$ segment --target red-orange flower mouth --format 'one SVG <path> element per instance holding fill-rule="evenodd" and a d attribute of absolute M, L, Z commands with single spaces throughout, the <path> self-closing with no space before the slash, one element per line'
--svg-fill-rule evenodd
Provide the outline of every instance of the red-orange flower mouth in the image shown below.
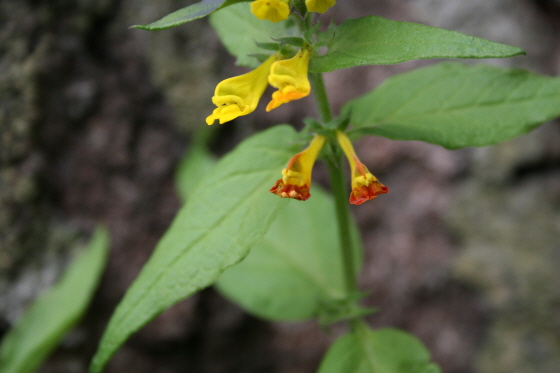
<path fill-rule="evenodd" d="M 303 201 L 307 200 L 311 195 L 309 192 L 309 186 L 307 185 L 300 186 L 288 184 L 284 184 L 283 179 L 278 179 L 275 184 L 269 191 L 283 198 L 290 198 L 298 200 Z"/>
<path fill-rule="evenodd" d="M 380 194 L 384 194 L 389 192 L 389 188 L 377 181 L 371 183 L 367 186 L 364 185 L 353 189 L 350 195 L 349 202 L 352 204 L 359 205 L 367 201 L 376 198 Z"/>

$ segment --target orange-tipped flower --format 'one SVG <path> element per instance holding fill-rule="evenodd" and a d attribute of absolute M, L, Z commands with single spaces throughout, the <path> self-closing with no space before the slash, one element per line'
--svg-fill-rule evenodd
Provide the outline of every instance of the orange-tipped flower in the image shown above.
<path fill-rule="evenodd" d="M 240 116 L 249 114 L 255 110 L 261 97 L 265 90 L 268 84 L 268 75 L 272 64 L 278 58 L 275 53 L 254 70 L 245 74 L 227 79 L 219 83 L 216 88 L 212 101 L 217 107 L 210 116 L 206 118 L 207 125 L 212 125 L 216 119 L 221 124 L 230 121 Z"/>
<path fill-rule="evenodd" d="M 291 158 L 286 168 L 282 172 L 283 177 L 277 181 L 269 191 L 283 198 L 292 198 L 298 200 L 305 201 L 311 196 L 309 192 L 311 184 L 312 169 L 318 155 L 325 142 L 325 137 L 320 135 L 316 135 L 307 149 L 297 154 Z"/>
<path fill-rule="evenodd" d="M 366 166 L 360 162 L 356 155 L 351 142 L 347 136 L 342 131 L 337 131 L 337 137 L 338 141 L 349 161 L 352 178 L 352 189 L 349 200 L 351 204 L 359 205 L 367 201 L 375 198 L 380 194 L 388 193 L 389 189 L 378 181 L 378 180 L 374 175 L 370 173 Z"/>
<path fill-rule="evenodd" d="M 311 89 L 308 77 L 308 69 L 311 53 L 309 49 L 303 48 L 291 59 L 277 61 L 272 64 L 268 81 L 273 87 L 278 88 L 278 91 L 274 92 L 272 96 L 272 101 L 267 105 L 266 112 L 270 111 L 285 103 L 305 97 L 309 94 Z"/>
<path fill-rule="evenodd" d="M 258 18 L 262 20 L 268 20 L 275 23 L 287 19 L 290 13 L 289 0 L 256 0 L 251 3 L 251 12 Z"/>

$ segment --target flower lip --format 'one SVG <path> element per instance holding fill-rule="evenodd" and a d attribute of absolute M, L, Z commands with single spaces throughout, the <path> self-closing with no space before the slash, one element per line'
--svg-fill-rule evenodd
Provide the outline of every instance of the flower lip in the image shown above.
<path fill-rule="evenodd" d="M 352 204 L 359 205 L 367 201 L 375 198 L 380 194 L 384 194 L 389 192 L 389 188 L 380 183 L 376 177 L 370 173 L 368 169 L 355 157 L 356 167 L 353 173 L 352 184 L 352 191 L 350 195 L 349 202 Z"/>
<path fill-rule="evenodd" d="M 206 119 L 207 125 L 212 125 L 217 119 L 222 124 L 243 115 L 247 115 L 255 110 L 261 97 L 265 90 L 268 84 L 268 76 L 271 66 L 277 59 L 279 55 L 275 54 L 271 56 L 257 68 L 245 74 L 226 79 L 219 83 L 216 87 L 212 101 L 217 107 Z"/>
<path fill-rule="evenodd" d="M 283 179 L 278 179 L 275 184 L 269 191 L 283 198 L 290 198 L 298 200 L 303 201 L 307 200 L 311 195 L 309 192 L 309 186 L 305 185 L 301 186 L 290 184 L 285 184 Z"/>

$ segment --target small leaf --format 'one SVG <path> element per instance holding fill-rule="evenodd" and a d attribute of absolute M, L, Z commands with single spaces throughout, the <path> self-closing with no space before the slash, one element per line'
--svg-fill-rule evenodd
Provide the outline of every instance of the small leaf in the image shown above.
<path fill-rule="evenodd" d="M 141 29 L 151 31 L 161 30 L 171 28 L 206 16 L 219 9 L 221 9 L 233 4 L 241 2 L 252 1 L 250 0 L 202 0 L 202 1 L 176 11 L 164 17 L 157 21 L 147 25 L 136 25 L 129 27 L 132 28 Z"/>
<path fill-rule="evenodd" d="M 312 26 L 304 32 L 304 37 L 307 41 L 311 42 L 313 38 L 313 35 L 317 32 L 321 25 L 321 22 L 317 22 L 316 24 Z"/>
<path fill-rule="evenodd" d="M 267 192 L 288 160 L 298 149 L 294 145 L 297 140 L 297 133 L 289 126 L 277 126 L 247 139 L 233 151 L 223 158 L 200 182 L 174 220 L 171 226 L 158 244 L 152 256 L 130 288 L 112 316 L 91 366 L 91 372 L 100 372 L 108 360 L 129 336 L 167 308 L 197 291 L 212 284 L 224 270 L 240 261 L 248 254 L 249 250 L 266 232 L 274 219 L 287 201 Z"/>
<path fill-rule="evenodd" d="M 239 304 L 246 310 L 260 317 L 275 320 L 300 320 L 317 316 L 323 307 L 331 307 L 349 299 L 352 295 L 347 293 L 342 268 L 334 202 L 331 197 L 317 186 L 312 186 L 312 198 L 304 202 L 291 201 L 274 222 L 265 236 L 253 249 L 245 260 L 227 270 L 221 275 L 216 284 L 219 290 L 228 298 Z M 361 251 L 358 245 L 354 245 L 356 249 L 355 254 L 357 269 L 361 262 Z M 356 243 L 359 241 L 356 225 L 353 225 Z"/>
<path fill-rule="evenodd" d="M 94 234 L 87 249 L 77 257 L 55 286 L 38 298 L 18 322 L 4 337 L 0 350 L 0 373 L 27 373 L 34 372 L 48 355 L 58 344 L 65 334 L 74 326 L 85 311 L 96 288 L 105 265 L 109 243 L 108 234 L 104 229 L 98 228 Z"/>
<path fill-rule="evenodd" d="M 237 58 L 237 65 L 252 67 L 257 67 L 259 63 L 248 55 L 257 54 L 262 52 L 256 43 L 269 43 L 274 39 L 289 36 L 295 36 L 295 29 L 291 20 L 287 20 L 274 23 L 267 20 L 261 20 L 257 18 L 251 13 L 249 4 L 238 4 L 221 10 L 213 14 L 210 18 L 210 22 L 218 34 L 222 42 L 229 52 Z"/>
<path fill-rule="evenodd" d="M 167 29 L 180 25 L 193 20 L 201 18 L 210 14 L 222 6 L 226 0 L 204 0 L 202 1 L 191 5 L 171 13 L 157 21 L 146 25 L 135 25 L 130 27 L 140 29 L 151 31 Z"/>
<path fill-rule="evenodd" d="M 272 51 L 277 51 L 280 49 L 280 45 L 277 43 L 260 43 L 256 42 L 255 44 L 260 48 L 265 50 Z"/>
<path fill-rule="evenodd" d="M 510 57 L 525 53 L 522 49 L 447 30 L 414 23 L 389 20 L 378 16 L 370 16 L 361 18 L 348 20 L 339 26 L 328 30 L 325 35 L 319 38 L 323 41 L 327 40 L 328 52 L 324 55 L 311 58 L 309 72 L 327 72 L 356 66 L 394 64 L 410 60 L 438 58 L 497 58 Z"/>
<path fill-rule="evenodd" d="M 317 317 L 319 325 L 324 328 L 331 324 L 343 321 L 351 321 L 352 319 L 361 318 L 367 315 L 378 312 L 378 308 L 364 307 L 359 304 L 360 300 L 369 295 L 367 292 L 356 292 L 354 295 L 347 299 L 338 303 L 334 301 L 328 304 L 324 304 L 319 315 Z"/>
<path fill-rule="evenodd" d="M 299 37 L 285 37 L 283 38 L 279 38 L 274 40 L 280 43 L 291 45 L 296 47 L 301 48 L 305 45 L 305 42 L 303 38 Z"/>
<path fill-rule="evenodd" d="M 395 329 L 382 329 L 375 332 L 361 324 L 352 334 L 345 335 L 336 341 L 330 348 L 320 366 L 318 373 L 441 373 L 441 369 L 436 364 L 431 362 L 428 350 L 413 336 L 403 331 Z"/>
<path fill-rule="evenodd" d="M 352 123 L 358 133 L 381 136 L 396 140 L 420 140 L 453 149 L 470 146 L 485 146 L 499 143 L 530 131 L 537 126 L 560 115 L 560 79 L 543 76 L 520 69 L 508 69 L 485 65 L 467 66 L 457 63 L 442 63 L 393 76 L 376 89 L 369 93 L 348 103 L 343 110 L 350 111 Z"/>

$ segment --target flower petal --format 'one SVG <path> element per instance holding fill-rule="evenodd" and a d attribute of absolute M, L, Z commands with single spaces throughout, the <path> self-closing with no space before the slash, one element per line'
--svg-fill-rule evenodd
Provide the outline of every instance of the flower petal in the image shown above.
<path fill-rule="evenodd" d="M 367 201 L 375 198 L 380 194 L 388 193 L 389 189 L 378 181 L 378 180 L 374 175 L 370 173 L 366 166 L 358 159 L 352 144 L 348 137 L 341 131 L 337 131 L 337 139 L 349 162 L 352 179 L 352 189 L 349 200 L 351 204 L 359 205 Z"/>
<path fill-rule="evenodd" d="M 287 19 L 290 13 L 289 0 L 256 0 L 251 3 L 251 12 L 258 18 L 262 20 L 268 20 L 275 23 Z"/>
<path fill-rule="evenodd" d="M 283 198 L 292 198 L 298 200 L 305 201 L 311 196 L 309 192 L 311 184 L 312 169 L 318 155 L 326 140 L 324 136 L 316 135 L 307 149 L 293 156 L 288 163 L 287 167 L 282 172 L 283 177 L 277 181 L 269 191 Z"/>
<path fill-rule="evenodd" d="M 309 94 L 311 89 L 308 77 L 308 67 L 311 54 L 310 50 L 306 48 L 302 48 L 293 58 L 284 60 L 277 61 L 272 64 L 270 74 L 268 78 L 269 84 L 278 89 L 272 96 L 272 100 L 267 106 L 266 111 L 270 111 L 285 103 L 305 97 Z"/>
<path fill-rule="evenodd" d="M 336 1 L 337 0 L 306 0 L 305 3 L 307 8 L 309 12 L 315 12 L 322 13 L 326 12 L 329 8 L 335 5 Z"/>
<path fill-rule="evenodd" d="M 272 64 L 277 60 L 278 56 L 274 54 L 254 70 L 242 75 L 226 79 L 219 83 L 216 88 L 212 101 L 218 107 L 205 119 L 208 125 L 213 124 L 215 120 L 219 120 L 220 124 L 230 121 L 240 116 L 249 114 L 255 110 L 261 97 L 265 90 L 268 84 L 268 75 Z"/>

